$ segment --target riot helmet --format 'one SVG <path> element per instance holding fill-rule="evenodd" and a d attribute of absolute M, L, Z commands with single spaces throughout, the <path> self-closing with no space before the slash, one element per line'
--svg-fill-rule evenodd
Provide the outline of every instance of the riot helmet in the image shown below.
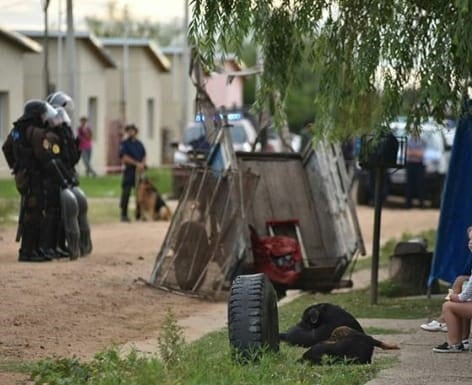
<path fill-rule="evenodd" d="M 55 108 L 56 112 L 56 116 L 55 116 L 50 119 L 48 119 L 48 122 L 51 127 L 58 127 L 63 125 L 64 124 L 70 127 L 71 123 L 71 120 L 65 108 L 61 107 L 57 107 Z"/>
<path fill-rule="evenodd" d="M 58 91 L 49 95 L 48 95 L 47 99 L 46 99 L 48 103 L 55 107 L 63 107 L 66 111 L 69 116 L 73 114 L 74 110 L 74 103 L 71 97 L 67 94 L 61 91 Z"/>
<path fill-rule="evenodd" d="M 31 120 L 37 124 L 43 124 L 47 121 L 53 118 L 57 115 L 57 111 L 48 103 L 41 100 L 35 99 L 31 99 L 26 102 L 24 106 L 24 111 L 21 120 Z"/>

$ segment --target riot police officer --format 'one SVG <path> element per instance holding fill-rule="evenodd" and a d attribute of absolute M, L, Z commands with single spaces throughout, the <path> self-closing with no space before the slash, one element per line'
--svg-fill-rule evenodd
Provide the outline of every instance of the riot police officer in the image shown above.
<path fill-rule="evenodd" d="M 16 240 L 21 242 L 19 253 L 19 262 L 41 262 L 51 260 L 51 256 L 39 252 L 43 205 L 43 185 L 42 181 L 44 176 L 42 165 L 53 149 L 50 141 L 46 134 L 47 121 L 57 115 L 57 111 L 44 101 L 34 99 L 25 102 L 23 115 L 15 122 L 2 148 L 8 164 L 14 175 L 17 188 L 21 196 L 21 206 Z"/>
<path fill-rule="evenodd" d="M 66 249 L 64 241 L 65 239 L 67 244 L 67 249 L 72 259 L 90 254 L 92 250 L 92 245 L 88 220 L 87 215 L 88 206 L 85 194 L 78 185 L 78 179 L 76 175 L 75 167 L 80 158 L 80 153 L 77 142 L 73 134 L 69 113 L 73 113 L 74 105 L 72 100 L 69 95 L 61 91 L 58 91 L 48 96 L 47 101 L 55 107 L 58 112 L 58 117 L 51 122 L 51 131 L 60 138 L 58 145 L 60 149 L 54 159 L 52 164 L 56 173 L 56 185 L 61 203 L 61 215 L 62 219 L 56 251 L 61 251 Z"/>

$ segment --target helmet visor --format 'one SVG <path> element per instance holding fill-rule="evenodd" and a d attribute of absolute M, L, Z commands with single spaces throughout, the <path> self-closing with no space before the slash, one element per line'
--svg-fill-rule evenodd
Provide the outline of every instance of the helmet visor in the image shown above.
<path fill-rule="evenodd" d="M 57 119 L 59 123 L 58 125 L 61 124 L 65 123 L 66 125 L 71 126 L 71 120 L 65 108 L 61 107 L 57 107 L 57 111 L 58 115 L 57 114 Z"/>
<path fill-rule="evenodd" d="M 49 103 L 45 102 L 46 110 L 42 115 L 42 121 L 44 122 L 48 121 L 47 122 L 53 123 L 56 118 L 57 118 L 58 114 L 57 110 L 52 107 Z"/>

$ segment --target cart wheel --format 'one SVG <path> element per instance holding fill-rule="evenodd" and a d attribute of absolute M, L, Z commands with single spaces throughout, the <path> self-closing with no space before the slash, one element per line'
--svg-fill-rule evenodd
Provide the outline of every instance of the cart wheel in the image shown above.
<path fill-rule="evenodd" d="M 174 262 L 175 274 L 177 282 L 180 288 L 184 290 L 192 290 L 197 282 L 200 276 L 206 267 L 210 259 L 210 251 L 206 231 L 204 225 L 198 222 L 189 221 L 182 224 L 179 230 L 176 243 L 177 253 Z M 204 281 L 204 276 L 200 281 L 197 288 L 198 289 Z"/>
<path fill-rule="evenodd" d="M 279 337 L 277 299 L 275 291 L 270 281 L 262 272 L 258 274 L 244 275 L 237 276 L 233 283 L 231 289 L 228 307 L 228 324 L 230 345 L 244 360 L 257 359 L 264 348 L 273 351 L 279 351 Z"/>

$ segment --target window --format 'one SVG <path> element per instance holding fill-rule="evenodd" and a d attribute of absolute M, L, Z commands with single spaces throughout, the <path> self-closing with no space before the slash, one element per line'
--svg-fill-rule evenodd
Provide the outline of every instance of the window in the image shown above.
<path fill-rule="evenodd" d="M 98 127 L 97 125 L 98 105 L 97 97 L 89 97 L 88 102 L 88 116 L 89 124 L 91 128 L 93 136 L 96 139 Z"/>
<path fill-rule="evenodd" d="M 148 138 L 152 139 L 154 136 L 154 99 L 148 97 L 147 102 L 147 134 Z"/>
<path fill-rule="evenodd" d="M 8 133 L 8 123 L 9 119 L 8 112 L 8 92 L 0 92 L 0 139 L 4 139 Z"/>

